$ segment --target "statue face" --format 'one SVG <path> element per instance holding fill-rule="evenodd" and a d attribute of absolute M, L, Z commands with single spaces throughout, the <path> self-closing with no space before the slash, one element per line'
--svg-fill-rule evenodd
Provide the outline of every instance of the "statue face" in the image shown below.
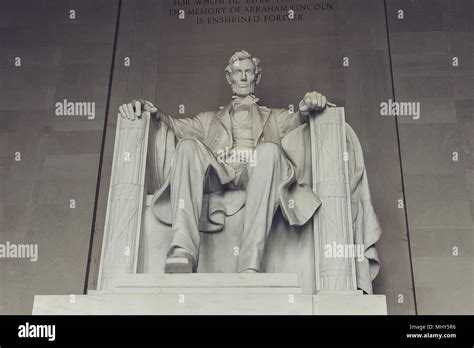
<path fill-rule="evenodd" d="M 236 63 L 231 65 L 232 73 L 231 75 L 228 75 L 228 80 L 231 85 L 234 94 L 243 97 L 253 94 L 257 81 L 257 77 L 255 74 L 255 66 L 251 59 L 245 59 L 236 61 Z"/>

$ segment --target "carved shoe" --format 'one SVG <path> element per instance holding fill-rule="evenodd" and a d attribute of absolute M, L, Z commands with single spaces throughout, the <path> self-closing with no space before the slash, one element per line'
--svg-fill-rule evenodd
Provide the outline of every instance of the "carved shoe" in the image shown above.
<path fill-rule="evenodd" d="M 168 257 L 165 265 L 165 273 L 193 273 L 194 269 L 194 264 L 192 256 L 185 252 L 173 252 L 172 256 Z"/>
<path fill-rule="evenodd" d="M 259 273 L 259 271 L 251 268 L 249 268 L 247 269 L 243 270 L 239 273 Z"/>

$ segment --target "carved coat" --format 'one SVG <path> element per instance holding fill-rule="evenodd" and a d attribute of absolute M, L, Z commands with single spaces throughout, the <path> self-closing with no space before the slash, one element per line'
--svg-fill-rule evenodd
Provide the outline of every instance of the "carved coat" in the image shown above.
<path fill-rule="evenodd" d="M 216 157 L 228 148 L 232 148 L 233 142 L 230 115 L 232 104 L 230 104 L 218 112 L 203 112 L 192 118 L 174 119 L 168 116 L 161 115 L 163 121 L 174 133 L 178 139 L 191 138 L 199 140 L 210 148 Z M 303 225 L 311 218 L 321 203 L 309 184 L 297 182 L 296 171 L 295 167 L 289 158 L 290 174 L 280 187 L 280 205 L 283 215 L 290 225 Z M 252 117 L 255 143 L 255 147 L 260 142 L 270 141 L 279 144 L 287 134 L 307 121 L 299 112 L 291 114 L 287 109 L 273 109 L 253 104 L 250 111 L 251 115 L 258 115 L 258 117 Z M 217 210 L 207 212 L 204 208 L 200 225 L 200 230 L 210 232 L 222 229 L 223 213 L 232 214 L 239 210 L 244 205 L 245 195 L 233 192 L 221 194 L 213 194 L 205 198 L 205 204 L 208 203 Z M 169 205 L 168 181 L 163 178 L 161 189 L 156 192 L 152 202 L 157 216 L 164 222 L 170 223 L 171 212 Z M 235 175 L 234 169 L 227 165 L 213 167 L 223 184 L 230 182 Z M 227 200 L 231 204 L 219 204 Z M 215 227 L 215 218 L 219 221 Z"/>

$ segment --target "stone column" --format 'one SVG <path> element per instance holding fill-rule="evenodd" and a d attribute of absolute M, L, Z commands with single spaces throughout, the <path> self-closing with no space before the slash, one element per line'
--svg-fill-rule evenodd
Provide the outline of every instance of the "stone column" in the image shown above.
<path fill-rule="evenodd" d="M 311 134 L 313 189 L 323 203 L 313 219 L 315 251 L 316 292 L 330 290 L 357 290 L 356 282 L 355 261 L 354 257 L 334 257 L 335 247 L 353 246 L 353 236 L 348 171 L 345 126 L 344 108 L 334 107 L 327 107 L 324 112 L 310 119 Z M 327 257 L 329 251 L 333 252 L 332 256 Z"/>
<path fill-rule="evenodd" d="M 105 224 L 98 283 L 98 291 L 111 288 L 112 279 L 118 275 L 136 273 L 138 256 L 139 240 L 141 228 L 145 195 L 144 191 L 147 150 L 150 121 L 149 115 L 145 114 L 140 118 L 133 121 L 118 117 L 114 149 L 111 178 Z"/>

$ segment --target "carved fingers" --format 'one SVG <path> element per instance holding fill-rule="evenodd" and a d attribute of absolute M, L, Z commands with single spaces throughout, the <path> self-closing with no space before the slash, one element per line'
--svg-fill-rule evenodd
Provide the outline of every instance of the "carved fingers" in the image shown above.
<path fill-rule="evenodd" d="M 135 105 L 135 102 L 131 102 L 133 103 L 124 104 L 119 107 L 119 116 L 125 119 L 132 120 L 132 121 L 140 117 L 141 113 L 141 106 L 139 107 L 140 113 L 137 115 L 134 109 L 138 105 Z"/>
<path fill-rule="evenodd" d="M 139 118 L 141 115 L 142 109 L 142 105 L 139 101 L 135 101 L 133 102 L 135 109 L 135 116 Z"/>
<path fill-rule="evenodd" d="M 152 103 L 148 101 L 140 100 L 143 110 L 143 115 L 147 115 L 149 116 L 154 115 L 155 120 L 159 120 L 159 114 L 157 113 L 158 109 Z"/>
<path fill-rule="evenodd" d="M 327 101 L 326 97 L 321 94 L 317 92 L 309 92 L 307 93 L 306 93 L 302 101 L 300 102 L 299 107 L 300 113 L 304 115 L 305 116 L 309 115 L 311 112 L 315 111 L 319 111 L 323 110 L 326 106 L 327 105 Z"/>
<path fill-rule="evenodd" d="M 157 112 L 157 108 L 150 102 L 142 100 L 135 100 L 130 103 L 121 105 L 119 108 L 119 112 L 118 116 L 133 121 L 137 118 L 141 118 L 142 115 L 146 112 L 152 114 Z"/>
<path fill-rule="evenodd" d="M 156 113 L 158 110 L 151 102 L 147 101 L 143 101 L 144 109 L 152 114 Z"/>

